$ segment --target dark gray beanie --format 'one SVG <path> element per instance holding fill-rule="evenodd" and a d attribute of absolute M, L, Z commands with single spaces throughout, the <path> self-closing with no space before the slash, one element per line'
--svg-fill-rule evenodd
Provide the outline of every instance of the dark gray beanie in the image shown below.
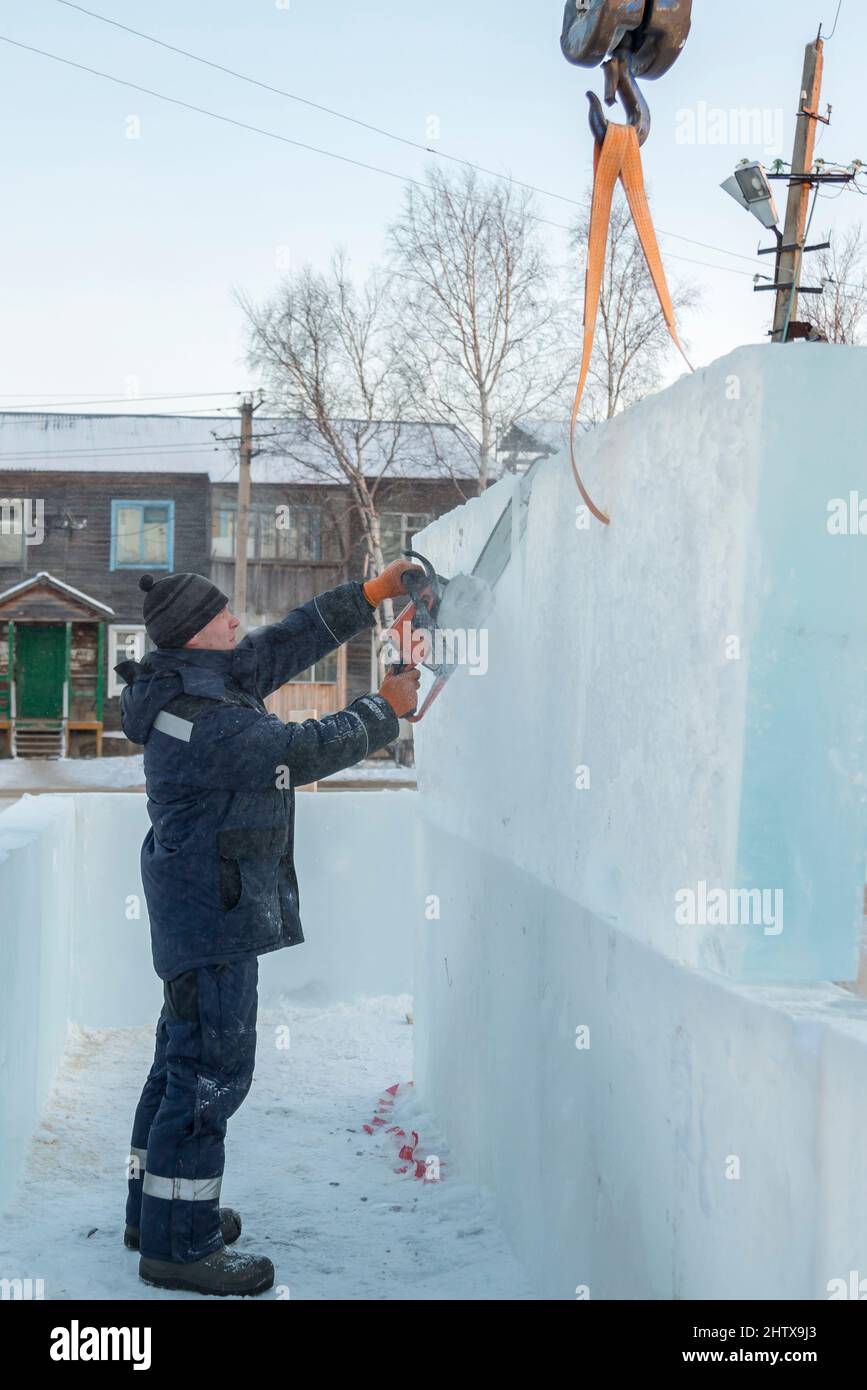
<path fill-rule="evenodd" d="M 155 646 L 162 648 L 180 648 L 227 606 L 229 600 L 209 579 L 195 573 L 178 573 L 156 580 L 149 573 L 140 577 L 139 586 L 145 593 L 143 616 L 148 635 Z"/>

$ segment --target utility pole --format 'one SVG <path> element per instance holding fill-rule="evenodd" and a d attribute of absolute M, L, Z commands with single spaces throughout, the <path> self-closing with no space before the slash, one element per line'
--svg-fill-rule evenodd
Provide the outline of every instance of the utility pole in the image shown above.
<path fill-rule="evenodd" d="M 821 34 L 806 47 L 794 148 L 791 167 L 791 178 L 783 242 L 787 249 L 781 252 L 777 282 L 784 287 L 777 291 L 774 325 L 771 337 L 773 343 L 784 343 L 787 323 L 796 318 L 797 290 L 792 296 L 792 285 L 800 286 L 811 184 L 809 180 L 813 167 L 817 124 L 822 118 L 818 115 L 822 87 L 824 42 Z"/>
<path fill-rule="evenodd" d="M 250 507 L 251 468 L 253 433 L 253 413 L 254 409 L 252 396 L 245 396 L 240 407 L 241 422 L 240 431 L 239 466 L 235 544 L 234 613 L 241 621 L 243 631 L 247 631 L 247 556 L 248 522 Z"/>

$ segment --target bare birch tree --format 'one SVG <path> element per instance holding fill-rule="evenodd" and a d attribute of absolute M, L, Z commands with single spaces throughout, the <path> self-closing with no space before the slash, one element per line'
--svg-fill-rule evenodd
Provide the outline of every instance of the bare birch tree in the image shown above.
<path fill-rule="evenodd" d="M 803 296 L 799 301 L 799 311 L 802 317 L 829 342 L 858 345 L 865 341 L 864 321 L 867 314 L 867 251 L 861 225 L 852 228 L 828 249 L 810 257 L 810 284 L 821 283 L 825 287 L 823 296 Z"/>
<path fill-rule="evenodd" d="M 454 176 L 432 167 L 422 187 L 411 185 L 406 191 L 403 211 L 388 231 L 393 265 L 402 293 L 403 350 L 416 416 L 455 426 L 472 451 L 478 466 L 478 491 L 484 491 L 495 467 L 497 435 L 547 409 L 563 413 L 566 386 L 576 373 L 574 314 L 565 304 L 540 237 L 531 198 L 507 182 L 485 182 L 469 169 Z"/>
<path fill-rule="evenodd" d="M 262 374 L 269 400 L 293 422 L 284 437 L 278 432 L 265 450 L 293 459 L 310 481 L 345 484 L 361 524 L 366 577 L 384 567 L 377 495 L 381 483 L 393 468 L 401 447 L 407 401 L 406 375 L 391 332 L 394 319 L 387 282 L 375 274 L 359 290 L 352 284 L 344 255 L 338 251 L 325 274 L 306 267 L 288 277 L 272 299 L 259 306 L 243 295 L 237 296 L 248 322 L 248 362 Z M 389 603 L 383 606 L 386 627 L 394 619 Z"/>
<path fill-rule="evenodd" d="M 618 191 L 612 209 L 595 342 L 582 411 L 585 424 L 608 419 L 653 391 L 662 381 L 667 355 L 672 344 L 626 200 Z M 694 285 L 670 283 L 673 305 L 678 316 L 700 303 L 700 293 Z M 590 225 L 589 210 L 579 218 L 573 233 L 573 246 L 577 253 L 580 273 L 585 271 Z"/>

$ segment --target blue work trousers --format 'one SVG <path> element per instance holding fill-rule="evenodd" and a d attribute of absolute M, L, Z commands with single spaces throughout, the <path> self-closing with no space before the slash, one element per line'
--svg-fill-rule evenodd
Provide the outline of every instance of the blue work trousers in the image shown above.
<path fill-rule="evenodd" d="M 253 953 L 225 963 L 192 969 L 164 983 L 164 1004 L 157 1026 L 154 1059 L 135 1114 L 131 1144 L 126 1223 L 139 1229 L 139 1249 L 144 1257 L 184 1263 L 198 1261 L 222 1246 L 219 1209 L 227 1122 L 247 1095 L 252 1084 L 256 1042 L 258 957 Z"/>

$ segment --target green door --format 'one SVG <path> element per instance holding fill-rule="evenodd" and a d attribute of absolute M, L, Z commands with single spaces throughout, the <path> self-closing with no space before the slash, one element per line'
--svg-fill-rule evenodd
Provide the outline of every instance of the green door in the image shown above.
<path fill-rule="evenodd" d="M 53 624 L 16 624 L 15 671 L 17 719 L 58 720 L 62 719 L 65 654 L 65 626 Z"/>

